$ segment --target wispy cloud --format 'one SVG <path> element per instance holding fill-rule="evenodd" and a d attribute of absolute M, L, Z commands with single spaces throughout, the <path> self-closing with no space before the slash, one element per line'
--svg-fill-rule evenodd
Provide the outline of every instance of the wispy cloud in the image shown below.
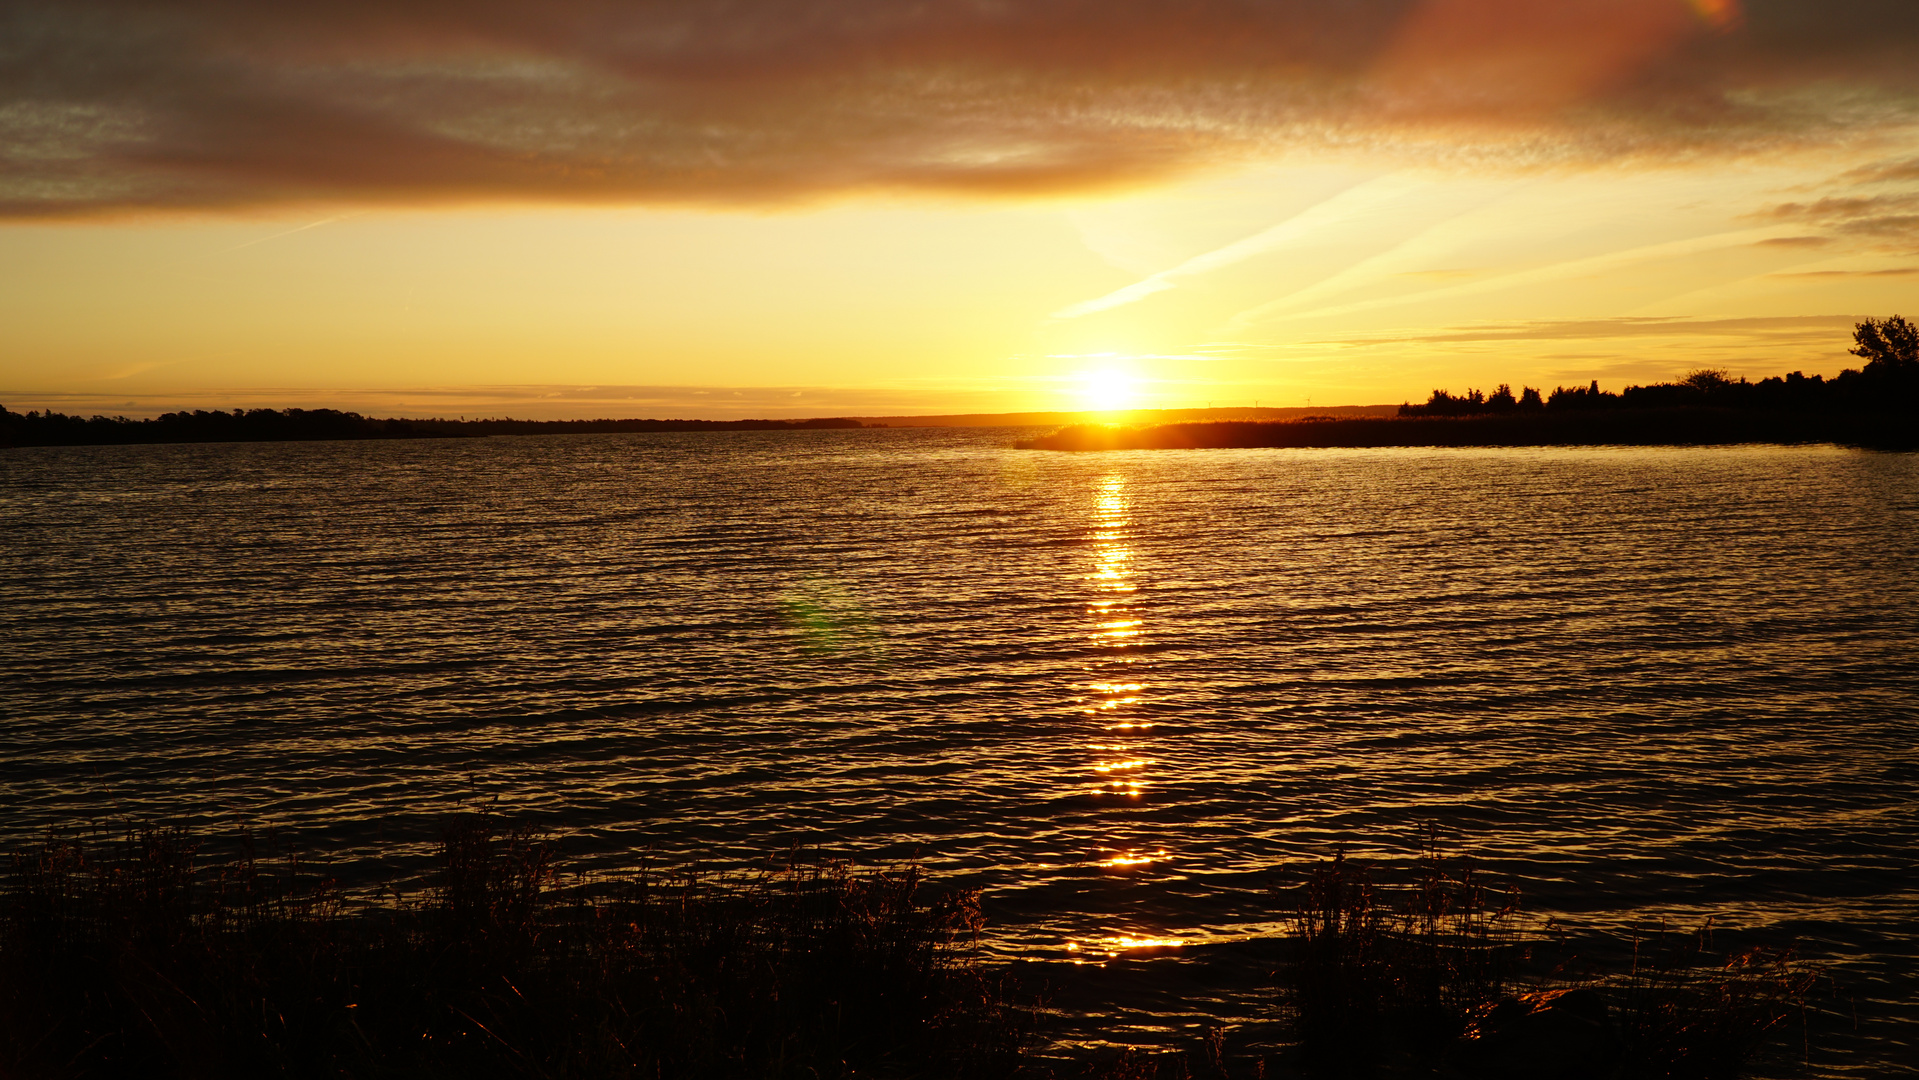
<path fill-rule="evenodd" d="M 221 250 L 219 254 L 229 253 L 303 232 L 357 216 L 358 212 L 336 215 L 318 220 L 290 229 L 277 232 L 270 235 L 243 242 Z"/>
<path fill-rule="evenodd" d="M 1777 227 L 1729 231 L 1648 245 L 1525 269 L 1461 284 L 1327 306 L 1270 310 L 1264 305 L 1237 314 L 1226 325 L 1226 332 L 1242 331 L 1254 325 L 1346 315 L 1371 310 L 1459 298 L 1609 271 L 1641 263 L 1760 243 L 1781 233 Z"/>
<path fill-rule="evenodd" d="M 1898 267 L 1890 268 L 1857 270 L 1841 269 L 1795 272 L 1782 272 L 1768 276 L 1792 279 L 1876 278 L 1919 276 L 1919 267 Z"/>
<path fill-rule="evenodd" d="M 1855 184 L 1904 183 L 1919 183 L 1919 158 L 1884 161 L 1850 171 L 1839 178 Z"/>
<path fill-rule="evenodd" d="M 1847 171 L 1833 178 L 1818 198 L 1775 204 L 1752 216 L 1756 219 L 1789 222 L 1826 229 L 1833 236 L 1858 239 L 1885 249 L 1919 252 L 1919 160 L 1894 159 Z"/>
<path fill-rule="evenodd" d="M 95 381 L 111 382 L 130 379 L 143 374 L 169 366 L 166 362 L 138 362 L 114 368 L 104 372 L 95 377 Z"/>
<path fill-rule="evenodd" d="M 1109 294 L 1063 308 L 1053 314 L 1055 319 L 1072 319 L 1122 306 L 1175 287 L 1180 280 L 1206 274 L 1281 248 L 1338 227 L 1425 187 L 1424 183 L 1402 177 L 1388 176 L 1365 182 L 1325 200 L 1279 224 L 1215 250 L 1195 257 Z"/>
<path fill-rule="evenodd" d="M 1712 338 L 1761 339 L 1775 343 L 1832 339 L 1836 332 L 1842 340 L 1859 316 L 1851 315 L 1800 316 L 1706 319 L 1671 317 L 1625 317 L 1579 320 L 1550 320 L 1492 323 L 1476 326 L 1450 327 L 1425 333 L 1355 336 L 1314 343 L 1356 347 L 1415 344 L 1457 344 L 1493 342 L 1707 337 Z"/>
<path fill-rule="evenodd" d="M 1480 276 L 1474 271 L 1453 270 L 1403 272 L 1403 268 L 1425 259 L 1446 257 L 1476 225 L 1479 214 L 1509 192 L 1511 187 L 1497 187 L 1479 194 L 1469 205 L 1412 235 L 1387 250 L 1355 264 L 1320 281 L 1235 315 L 1226 325 L 1225 332 L 1229 333 L 1252 326 L 1279 313 L 1303 308 L 1386 277 L 1408 277 L 1436 281 L 1456 281 Z"/>

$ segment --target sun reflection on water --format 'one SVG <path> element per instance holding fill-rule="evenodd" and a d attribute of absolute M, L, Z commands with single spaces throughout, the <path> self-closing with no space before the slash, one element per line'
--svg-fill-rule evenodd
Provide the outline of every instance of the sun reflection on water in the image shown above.
<path fill-rule="evenodd" d="M 1086 573 L 1086 626 L 1092 647 L 1086 681 L 1078 686 L 1081 710 L 1097 726 L 1084 745 L 1089 756 L 1085 767 L 1091 793 L 1102 801 L 1101 842 L 1086 861 L 1119 887 L 1132 875 L 1156 875 L 1173 854 L 1138 834 L 1138 817 L 1154 788 L 1159 760 L 1148 735 L 1153 725 L 1141 715 L 1150 692 L 1144 648 L 1147 636 L 1146 619 L 1137 602 L 1140 589 L 1131 496 L 1126 476 L 1115 474 L 1095 482 L 1089 527 L 1091 564 Z M 1130 953 L 1174 948 L 1186 942 L 1143 927 L 1107 936 L 1068 941 L 1074 964 L 1098 963 Z"/>
<path fill-rule="evenodd" d="M 1115 855 L 1102 861 L 1103 866 L 1118 867 L 1148 865 L 1164 859 L 1168 853 L 1164 848 L 1153 852 L 1129 852 Z"/>
<path fill-rule="evenodd" d="M 1131 542 L 1131 503 L 1124 475 L 1109 475 L 1099 480 L 1094 490 L 1091 527 L 1092 556 L 1087 611 L 1093 643 L 1100 651 L 1095 678 L 1083 686 L 1085 714 L 1115 720 L 1103 727 L 1110 731 L 1139 731 L 1145 726 L 1130 717 L 1114 717 L 1141 703 L 1145 686 L 1132 669 L 1139 659 L 1134 653 L 1144 634 L 1144 621 L 1134 608 L 1136 554 Z M 1096 754 L 1089 768 L 1100 779 L 1096 791 L 1138 798 L 1148 784 L 1143 772 L 1155 762 L 1138 754 L 1140 748 L 1130 743 L 1094 743 L 1088 747 Z M 1124 778 L 1112 778 L 1113 773 L 1125 773 Z"/>
<path fill-rule="evenodd" d="M 1071 961 L 1077 964 L 1098 963 L 1106 959 L 1117 958 L 1128 952 L 1180 948 L 1187 944 L 1185 940 L 1168 937 L 1146 937 L 1121 934 L 1103 937 L 1068 941 L 1065 948 L 1070 952 L 1080 954 Z"/>

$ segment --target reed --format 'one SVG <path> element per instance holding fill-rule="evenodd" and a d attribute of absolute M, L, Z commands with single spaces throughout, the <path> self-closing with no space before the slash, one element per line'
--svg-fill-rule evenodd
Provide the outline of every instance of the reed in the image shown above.
<path fill-rule="evenodd" d="M 1377 884 L 1370 869 L 1341 855 L 1310 870 L 1296 892 L 1290 913 L 1296 942 L 1290 966 L 1283 974 L 1283 997 L 1293 1021 L 1303 1064 L 1321 1074 L 1364 1075 L 1440 1058 L 1465 1031 L 1473 1012 L 1502 997 L 1520 949 L 1517 894 L 1487 887 L 1471 869 L 1446 858 L 1429 841 L 1411 883 L 1391 889 Z"/>
<path fill-rule="evenodd" d="M 843 862 L 795 856 L 760 874 L 713 877 L 675 870 L 602 881 L 563 877 L 559 846 L 540 830 L 483 816 L 452 822 L 441 835 L 435 884 L 419 901 L 357 901 L 272 835 L 245 834 L 219 859 L 182 829 L 145 829 L 87 842 L 53 838 L 14 859 L 0 901 L 0 1077 L 291 1077 L 1010 1078 L 1108 1080 L 1222 1080 L 1280 1075 L 1729 1079 L 1740 1075 L 1782 1023 L 1804 1007 L 1813 974 L 1786 954 L 1714 954 L 1710 934 L 1660 936 L 1635 949 L 1623 971 L 1538 974 L 1539 928 L 1522 917 L 1517 898 L 1428 842 L 1412 870 L 1395 878 L 1341 855 L 1311 867 L 1277 902 L 1292 922 L 1278 987 L 1288 1050 L 1272 1059 L 1230 1051 L 1222 1030 L 1181 1051 L 1063 1062 L 1041 1060 L 1033 997 L 980 959 L 978 895 L 929 889 L 915 867 L 857 870 Z"/>
<path fill-rule="evenodd" d="M 1409 882 L 1381 886 L 1370 869 L 1341 855 L 1309 870 L 1290 905 L 1296 945 L 1281 982 L 1302 1069 L 1317 1076 L 1442 1075 L 1495 1079 L 1552 1077 L 1568 1080 L 1730 1080 L 1743 1076 L 1783 1022 L 1805 1010 L 1818 974 L 1787 951 L 1713 952 L 1709 924 L 1693 935 L 1662 932 L 1644 949 L 1636 942 L 1626 971 L 1610 971 L 1569 955 L 1543 973 L 1537 959 L 1547 938 L 1541 925 L 1522 916 L 1517 892 L 1488 886 L 1462 861 L 1445 857 L 1430 834 Z"/>
<path fill-rule="evenodd" d="M 1692 933 L 1673 933 L 1662 927 L 1649 943 L 1635 942 L 1632 967 L 1624 977 L 1611 980 L 1621 1044 L 1622 1074 L 1690 1080 L 1736 1080 L 1761 1053 L 1775 1030 L 1803 1012 L 1819 975 L 1786 949 L 1749 948 L 1724 955 L 1713 952 L 1711 922 Z"/>
<path fill-rule="evenodd" d="M 109 845 L 52 841 L 13 862 L 0 941 L 0 1074 L 19 1077 L 162 1076 L 657 1077 L 1008 1076 L 1014 1071 L 1029 1026 L 969 950 L 980 919 L 973 893 L 926 895 L 916 869 L 859 872 L 841 863 L 799 860 L 751 878 L 650 875 L 592 889 L 560 889 L 556 846 L 536 831 L 481 818 L 448 828 L 441 843 L 439 883 L 427 901 L 351 910 L 336 886 L 289 857 L 263 867 L 246 836 L 240 857 L 202 866 L 194 838 L 176 829 L 141 830 Z"/>

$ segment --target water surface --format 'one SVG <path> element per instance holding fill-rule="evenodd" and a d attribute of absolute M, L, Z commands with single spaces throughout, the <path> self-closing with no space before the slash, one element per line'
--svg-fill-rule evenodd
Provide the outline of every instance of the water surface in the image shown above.
<path fill-rule="evenodd" d="M 1178 451 L 1069 455 L 1009 450 L 1014 431 L 948 429 L 614 435 L 408 442 L 48 448 L 0 451 L 0 838 L 17 848 L 47 825 L 132 817 L 218 829 L 271 820 L 337 860 L 344 880 L 415 871 L 444 814 L 480 803 L 554 825 L 586 865 L 615 870 L 643 857 L 740 866 L 797 843 L 871 859 L 917 859 L 945 878 L 986 888 L 996 948 L 1059 982 L 1073 1039 L 1148 1039 L 1261 1015 L 1283 872 L 1335 851 L 1404 861 L 1423 821 L 1524 890 L 1527 908 L 1589 930 L 1713 918 L 1738 940 L 1790 943 L 1835 965 L 1864 1026 L 1830 1035 L 1812 1075 L 1892 1076 L 1914 1055 L 1919 763 L 1919 457 L 1820 448 Z"/>

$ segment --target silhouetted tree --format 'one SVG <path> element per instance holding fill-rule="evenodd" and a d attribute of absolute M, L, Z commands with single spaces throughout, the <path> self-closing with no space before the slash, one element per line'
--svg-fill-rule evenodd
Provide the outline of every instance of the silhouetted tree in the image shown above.
<path fill-rule="evenodd" d="M 1589 387 L 1556 387 L 1546 402 L 1548 409 L 1571 409 L 1580 410 L 1610 407 L 1618 403 L 1618 395 L 1600 391 L 1596 378 Z"/>
<path fill-rule="evenodd" d="M 1540 392 L 1537 388 L 1529 387 L 1524 387 L 1517 406 L 1522 410 L 1536 410 L 1541 409 L 1545 406 Z"/>
<path fill-rule="evenodd" d="M 1489 411 L 1487 399 L 1483 391 L 1471 388 L 1463 395 L 1456 396 L 1444 390 L 1435 389 L 1424 405 L 1401 405 L 1400 415 L 1462 416 L 1479 414 Z"/>
<path fill-rule="evenodd" d="M 1894 370 L 1919 367 L 1919 328 L 1897 314 L 1883 320 L 1871 318 L 1857 324 L 1854 333 L 1855 346 L 1850 353 L 1868 360 L 1867 370 L 1871 371 L 1878 364 Z"/>
<path fill-rule="evenodd" d="M 1689 372 L 1681 379 L 1681 384 L 1708 396 L 1721 392 L 1734 383 L 1725 369 L 1700 368 Z"/>

